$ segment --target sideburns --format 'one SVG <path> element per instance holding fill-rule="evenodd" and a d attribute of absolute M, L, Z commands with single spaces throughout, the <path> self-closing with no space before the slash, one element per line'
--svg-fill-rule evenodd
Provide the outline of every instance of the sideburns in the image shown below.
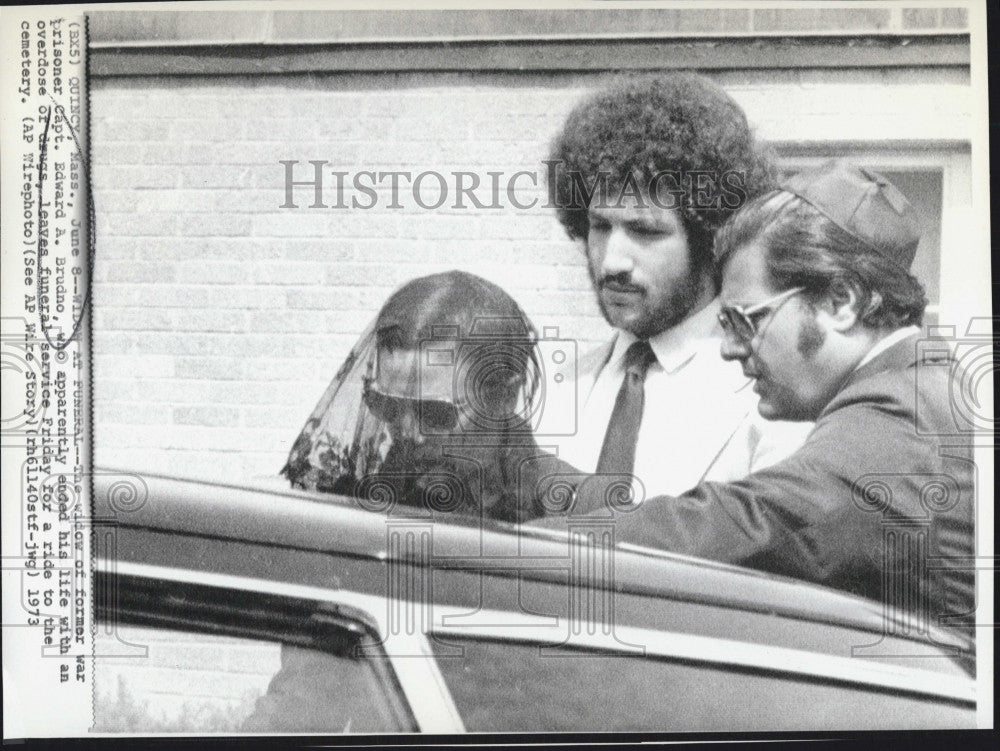
<path fill-rule="evenodd" d="M 799 329 L 797 340 L 797 349 L 799 353 L 806 357 L 811 357 L 821 348 L 825 341 L 826 335 L 825 331 L 821 328 L 814 318 L 809 317 L 804 320 Z"/>

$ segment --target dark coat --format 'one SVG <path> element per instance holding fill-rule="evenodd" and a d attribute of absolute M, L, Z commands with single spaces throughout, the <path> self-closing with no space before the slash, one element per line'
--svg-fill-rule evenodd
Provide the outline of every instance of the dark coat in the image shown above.
<path fill-rule="evenodd" d="M 678 497 L 651 497 L 636 508 L 613 512 L 615 540 L 736 564 L 815 582 L 854 593 L 902 609 L 924 608 L 933 622 L 970 625 L 974 605 L 974 574 L 971 565 L 974 552 L 975 474 L 969 434 L 959 431 L 951 406 L 954 361 L 942 355 L 932 361 L 926 352 L 918 363 L 916 335 L 897 343 L 852 373 L 821 415 L 803 446 L 786 460 L 731 483 L 705 482 Z M 581 494 L 585 506 L 576 506 L 569 515 L 612 516 L 610 511 Z M 546 519 L 544 526 L 565 526 L 567 520 Z"/>

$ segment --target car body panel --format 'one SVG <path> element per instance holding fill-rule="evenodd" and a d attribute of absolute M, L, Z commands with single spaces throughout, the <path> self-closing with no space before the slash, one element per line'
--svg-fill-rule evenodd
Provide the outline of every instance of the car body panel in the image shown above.
<path fill-rule="evenodd" d="M 689 729 L 708 727 L 712 716 L 723 729 L 866 727 L 973 727 L 975 702 L 971 647 L 952 633 L 913 634 L 896 627 L 876 604 L 839 592 L 783 578 L 691 558 L 606 544 L 610 529 L 602 520 L 583 529 L 582 542 L 570 544 L 564 536 L 396 513 L 377 514 L 340 499 L 293 492 L 281 493 L 142 475 L 143 502 L 122 510 L 110 493 L 129 473 L 106 471 L 95 477 L 94 510 L 102 575 L 124 581 L 135 576 L 349 604 L 371 616 L 404 687 L 425 686 L 422 692 L 406 694 L 422 730 L 456 730 L 463 722 L 432 656 L 448 641 L 478 639 L 468 654 L 490 654 L 490 644 L 508 644 L 512 654 L 529 644 L 538 654 L 517 664 L 554 680 L 582 680 L 595 654 L 614 655 L 633 665 L 656 663 L 693 682 L 691 695 L 722 694 L 720 672 L 773 695 L 827 697 L 824 711 L 769 712 L 766 697 L 750 698 L 740 712 L 721 706 L 699 712 L 693 706 L 661 727 L 654 718 L 619 712 L 618 719 L 640 728 Z M 543 723 L 534 730 L 563 727 L 553 714 L 511 717 L 511 729 L 532 729 L 516 723 Z M 508 677 L 523 698 L 538 690 L 556 706 L 556 692 L 547 694 L 526 676 Z M 474 699 L 490 688 L 473 675 L 462 680 Z M 504 727 L 501 712 L 494 727 L 486 715 L 477 715 L 480 728 Z M 621 675 L 637 677 L 659 668 L 634 667 Z M 691 698 L 682 693 L 673 699 L 679 706 Z M 467 712 L 470 693 L 461 697 Z M 529 701 L 526 710 L 541 711 Z"/>

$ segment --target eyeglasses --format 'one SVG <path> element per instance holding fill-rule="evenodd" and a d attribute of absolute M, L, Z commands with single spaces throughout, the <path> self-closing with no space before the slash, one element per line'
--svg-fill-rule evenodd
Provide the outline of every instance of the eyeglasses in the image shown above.
<path fill-rule="evenodd" d="M 363 395 L 364 403 L 376 417 L 390 423 L 397 423 L 407 414 L 416 416 L 422 428 L 432 431 L 451 431 L 458 425 L 458 405 L 445 400 L 426 399 L 388 394 L 380 391 L 373 386 L 371 381 L 366 380 Z"/>
<path fill-rule="evenodd" d="M 768 315 L 779 308 L 786 301 L 794 295 L 803 291 L 805 287 L 796 287 L 785 291 L 761 303 L 747 307 L 732 305 L 723 306 L 718 315 L 718 319 L 723 331 L 734 336 L 741 342 L 745 343 L 749 342 L 757 335 L 760 322 Z"/>

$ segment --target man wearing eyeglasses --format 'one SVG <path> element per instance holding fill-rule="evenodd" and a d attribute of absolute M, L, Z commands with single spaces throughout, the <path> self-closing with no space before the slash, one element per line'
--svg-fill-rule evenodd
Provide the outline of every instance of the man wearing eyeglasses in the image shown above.
<path fill-rule="evenodd" d="M 792 178 L 781 189 L 752 201 L 718 233 L 716 245 L 722 276 L 720 321 L 726 333 L 721 353 L 725 360 L 738 362 L 760 397 L 759 410 L 765 418 L 816 422 L 804 445 L 783 461 L 731 483 L 703 483 L 678 497 L 651 498 L 631 513 L 615 513 L 615 539 L 752 567 L 818 582 L 881 601 L 888 607 L 957 618 L 950 623 L 970 626 L 974 603 L 974 577 L 968 563 L 974 554 L 974 489 L 971 444 L 949 408 L 954 364 L 940 346 L 932 354 L 917 347 L 926 300 L 922 285 L 908 272 L 920 238 L 914 209 L 894 186 L 877 174 L 835 161 Z"/>
<path fill-rule="evenodd" d="M 541 444 L 557 443 L 560 457 L 584 472 L 611 478 L 631 477 L 631 499 L 679 493 L 705 479 L 732 480 L 782 458 L 801 444 L 806 432 L 801 426 L 769 423 L 759 418 L 749 382 L 736 367 L 719 361 L 718 286 L 711 250 L 714 232 L 742 203 L 774 186 L 771 165 L 758 148 L 743 111 L 731 97 L 705 78 L 691 75 L 670 75 L 621 81 L 589 97 L 570 114 L 552 149 L 549 192 L 563 227 L 583 248 L 600 310 L 615 332 L 611 342 L 582 357 L 577 369 L 578 431 L 567 439 L 539 436 Z"/>

